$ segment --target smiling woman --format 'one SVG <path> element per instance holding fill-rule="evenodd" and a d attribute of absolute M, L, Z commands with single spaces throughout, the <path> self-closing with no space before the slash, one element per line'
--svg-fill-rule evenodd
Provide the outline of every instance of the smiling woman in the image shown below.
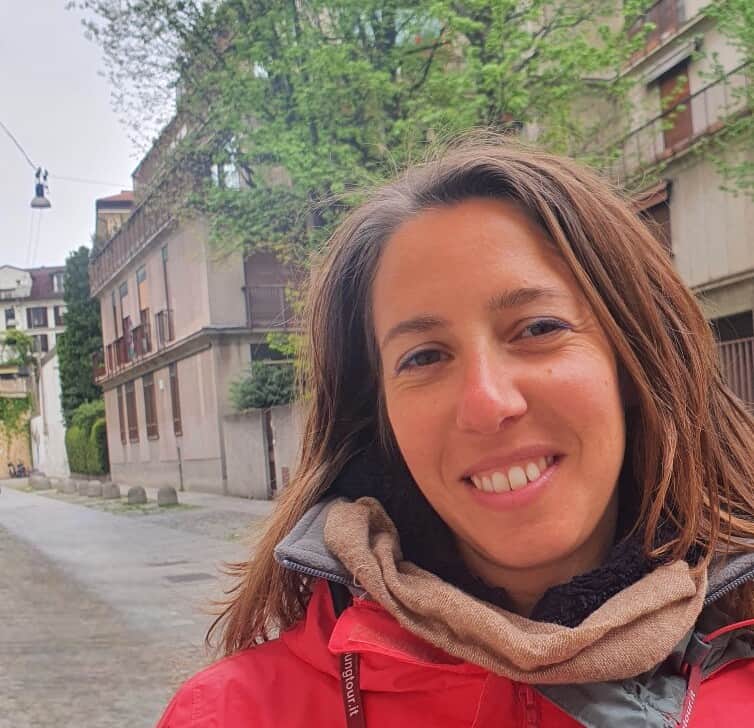
<path fill-rule="evenodd" d="M 310 293 L 306 401 L 309 411 L 300 465 L 252 559 L 235 567 L 238 584 L 217 624 L 227 656 L 186 683 L 164 715 L 161 728 L 188 726 L 420 725 L 455 726 L 704 726 L 744 725 L 754 705 L 754 463 L 754 421 L 720 378 L 709 325 L 652 235 L 602 179 L 576 163 L 494 139 L 464 142 L 375 192 L 337 231 L 314 277 Z"/>

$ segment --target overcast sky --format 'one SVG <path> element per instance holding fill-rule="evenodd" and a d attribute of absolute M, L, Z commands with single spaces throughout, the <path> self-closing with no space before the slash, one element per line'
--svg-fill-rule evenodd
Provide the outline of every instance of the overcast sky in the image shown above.
<path fill-rule="evenodd" d="M 104 68 L 100 47 L 84 38 L 79 14 L 65 9 L 66 0 L 0 0 L 0 121 L 9 128 L 33 161 L 49 170 L 49 198 L 53 206 L 44 212 L 32 211 L 29 205 L 34 192 L 34 171 L 0 127 L 0 263 L 22 267 L 63 264 L 68 252 L 83 244 L 89 245 L 94 228 L 94 204 L 96 199 L 130 188 L 130 175 L 140 158 L 111 105 L 109 83 L 97 73 Z M 55 175 L 107 182 L 111 184 L 84 184 L 55 179 Z"/>

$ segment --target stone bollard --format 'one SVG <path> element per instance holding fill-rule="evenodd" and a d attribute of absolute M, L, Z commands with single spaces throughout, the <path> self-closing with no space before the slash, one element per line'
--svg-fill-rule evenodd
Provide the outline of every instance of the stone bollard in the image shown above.
<path fill-rule="evenodd" d="M 120 499 L 121 495 L 119 486 L 116 483 L 109 482 L 102 485 L 102 497 L 105 499 Z"/>
<path fill-rule="evenodd" d="M 63 493 L 63 481 L 58 478 L 50 478 L 50 487 L 55 490 L 59 493 Z"/>
<path fill-rule="evenodd" d="M 30 484 L 33 490 L 48 490 L 50 487 L 50 481 L 45 477 L 41 475 L 37 474 L 32 474 L 29 479 Z"/>
<path fill-rule="evenodd" d="M 102 485 L 100 481 L 96 480 L 91 480 L 89 484 L 87 491 L 87 497 L 102 497 Z"/>
<path fill-rule="evenodd" d="M 88 494 L 89 480 L 77 480 L 77 491 L 78 495 L 83 496 L 87 496 Z"/>
<path fill-rule="evenodd" d="M 170 486 L 167 486 L 159 488 L 157 496 L 157 502 L 159 506 L 169 506 L 178 504 L 178 497 L 175 488 Z"/>
<path fill-rule="evenodd" d="M 63 493 L 68 494 L 77 494 L 77 483 L 75 480 L 68 478 L 63 483 Z"/>
<path fill-rule="evenodd" d="M 144 488 L 140 486 L 132 486 L 128 491 L 128 497 L 127 495 L 129 505 L 142 504 L 147 504 L 147 499 L 146 492 Z"/>

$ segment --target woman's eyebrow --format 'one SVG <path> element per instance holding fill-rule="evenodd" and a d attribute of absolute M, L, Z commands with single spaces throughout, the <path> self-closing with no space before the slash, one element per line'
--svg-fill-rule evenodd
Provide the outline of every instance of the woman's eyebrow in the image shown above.
<path fill-rule="evenodd" d="M 568 298 L 568 295 L 560 289 L 548 287 L 520 287 L 505 291 L 492 297 L 488 302 L 487 307 L 491 312 L 497 312 L 504 309 L 508 309 L 522 306 L 534 302 L 542 300 L 557 300 L 561 301 Z"/>
<path fill-rule="evenodd" d="M 381 344 L 382 349 L 393 339 L 401 335 L 423 333 L 449 325 L 448 319 L 427 314 L 422 314 L 402 321 L 391 327 L 384 337 Z"/>

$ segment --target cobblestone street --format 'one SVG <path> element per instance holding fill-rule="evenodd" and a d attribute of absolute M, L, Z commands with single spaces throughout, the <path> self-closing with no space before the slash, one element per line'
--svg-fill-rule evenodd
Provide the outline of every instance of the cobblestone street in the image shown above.
<path fill-rule="evenodd" d="M 61 728 L 65 726 L 150 728 L 179 684 L 209 660 L 202 639 L 211 619 L 206 612 L 212 598 L 220 596 L 222 584 L 217 567 L 224 561 L 242 559 L 247 549 L 239 542 L 241 534 L 258 526 L 269 505 L 212 497 L 194 499 L 204 503 L 144 514 L 108 512 L 47 493 L 37 494 L 9 488 L 5 481 L 0 494 L 0 558 L 3 562 L 0 583 L 0 728 Z"/>

